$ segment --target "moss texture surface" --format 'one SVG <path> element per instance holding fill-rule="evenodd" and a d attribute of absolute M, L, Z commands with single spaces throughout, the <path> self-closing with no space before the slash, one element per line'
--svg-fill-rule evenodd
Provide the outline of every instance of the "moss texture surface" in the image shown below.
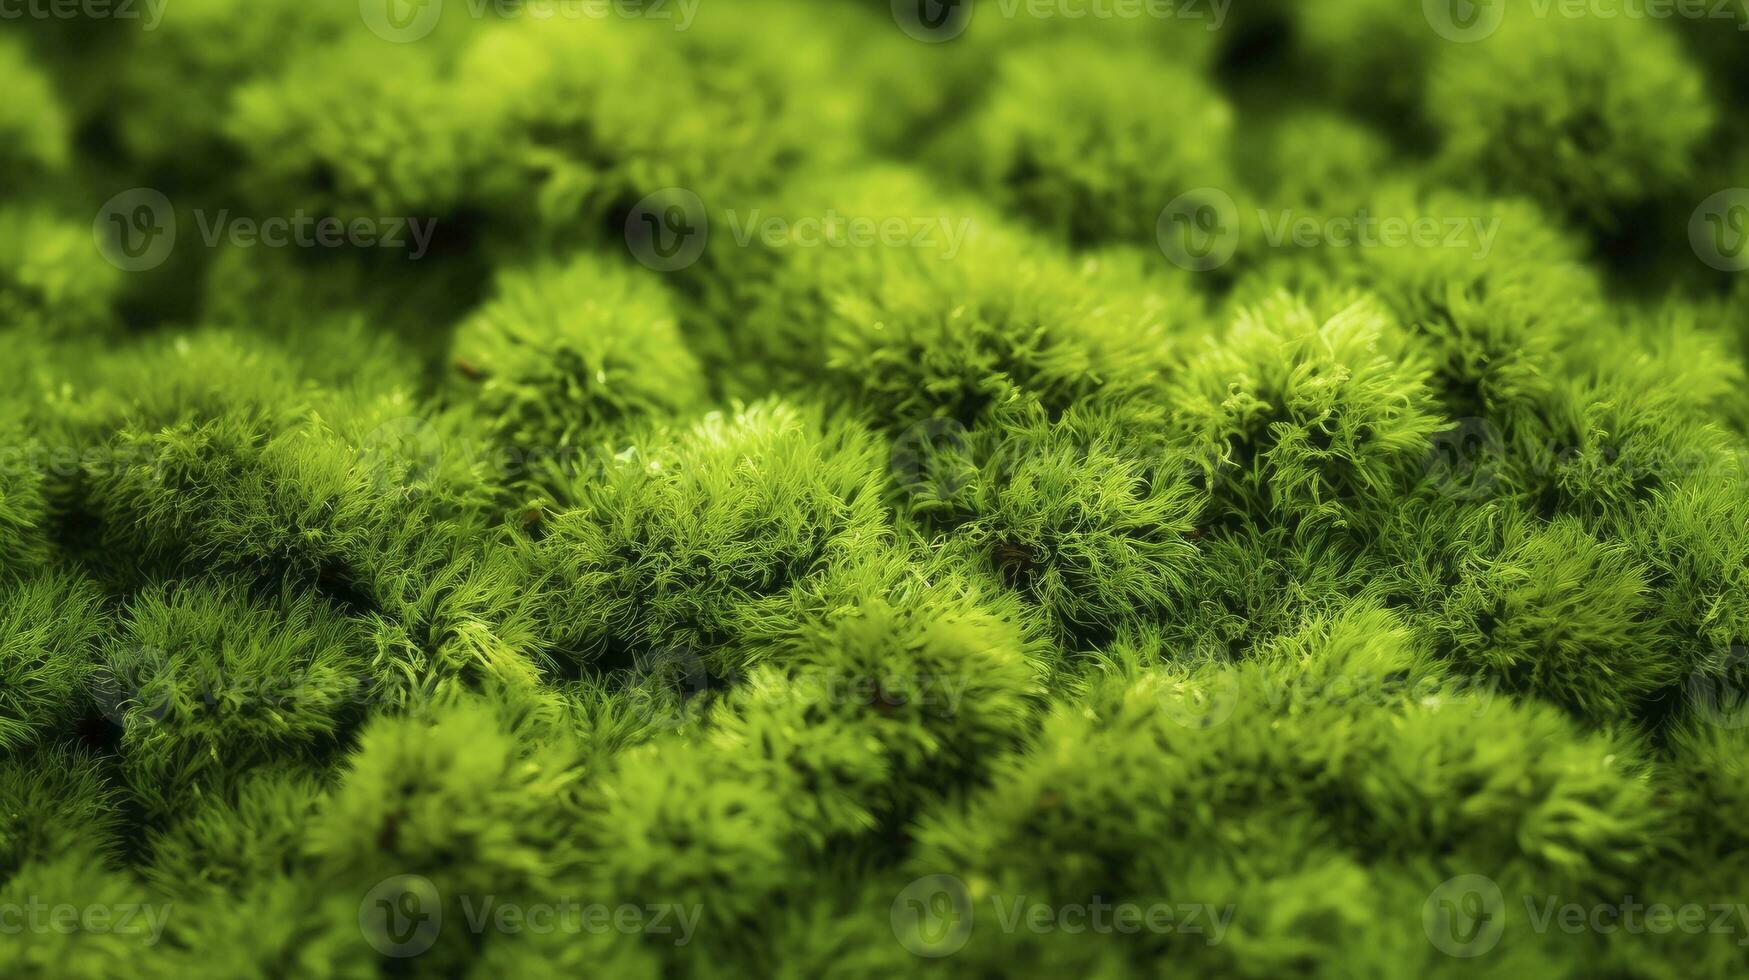
<path fill-rule="evenodd" d="M 1736 6 L 1437 0 L 600 1 L 140 0 L 133 5 L 17 3 L 0 40 L 0 974 L 54 977 L 1071 977 L 1740 976 L 1749 971 L 1749 260 L 1748 18 Z"/>

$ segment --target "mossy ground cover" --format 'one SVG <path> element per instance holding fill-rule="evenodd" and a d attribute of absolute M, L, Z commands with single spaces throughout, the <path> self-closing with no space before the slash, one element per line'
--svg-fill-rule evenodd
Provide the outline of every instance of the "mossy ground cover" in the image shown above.
<path fill-rule="evenodd" d="M 178 0 L 0 5 L 0 625 L 0 975 L 57 977 L 1738 976 L 1749 970 L 1749 137 L 1741 125 L 1749 17 L 1722 5 L 1369 0 L 545 3 Z"/>

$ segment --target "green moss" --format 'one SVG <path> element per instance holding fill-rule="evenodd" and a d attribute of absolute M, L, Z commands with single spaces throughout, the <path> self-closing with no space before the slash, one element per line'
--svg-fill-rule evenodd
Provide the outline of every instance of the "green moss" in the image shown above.
<path fill-rule="evenodd" d="M 975 208 L 959 211 L 951 198 L 929 190 L 914 172 L 882 169 L 799 184 L 770 210 L 753 209 L 736 217 L 742 223 L 775 219 L 778 235 L 717 236 L 698 273 L 706 313 L 724 332 L 740 371 L 757 370 L 748 383 L 814 389 L 821 398 L 848 400 L 898 432 L 931 418 L 948 416 L 968 426 L 1011 398 L 1034 397 L 1055 412 L 1082 398 L 1145 400 L 1157 382 L 1171 341 L 1204 303 L 1182 276 L 1150 275 L 1150 260 L 1120 248 L 1073 259 Z"/>
<path fill-rule="evenodd" d="M 242 774 L 267 762 L 321 761 L 338 743 L 348 718 L 375 694 L 364 674 L 366 650 L 358 627 L 333 608 L 314 602 L 309 595 L 278 597 L 277 601 L 255 602 L 222 585 L 198 582 L 144 592 L 131 600 L 122 613 L 119 634 L 107 645 L 93 685 L 105 717 L 119 728 L 124 771 L 135 794 L 151 808 L 163 811 L 228 790 Z"/>
<path fill-rule="evenodd" d="M 112 869 L 86 848 L 76 848 L 28 863 L 0 888 L 0 901 L 14 912 L 16 932 L 7 936 L 9 971 L 24 977 L 100 977 L 134 969 L 142 962 L 159 962 L 164 952 L 158 945 L 175 907 L 169 903 L 157 902 L 146 889 L 124 872 Z M 55 909 L 60 909 L 60 926 L 55 925 Z"/>
<path fill-rule="evenodd" d="M 1153 976 L 1738 976 L 1741 935 L 1566 927 L 1557 906 L 1742 905 L 1749 626 L 1749 305 L 1736 261 L 1744 141 L 1726 112 L 1743 74 L 1726 56 L 1742 17 L 1581 16 L 1559 4 L 983 3 L 951 41 L 918 29 L 921 17 L 972 13 L 970 3 L 365 4 L 178 0 L 158 25 L 89 9 L 0 42 L 11 97 L 0 116 L 0 974 L 28 976 Z M 299 216 L 431 221 L 419 250 L 228 240 L 217 224 Z M 163 267 L 125 271 L 97 211 L 133 187 L 171 198 L 180 232 Z M 1211 187 L 1233 200 L 1231 262 L 1192 272 L 1164 231 L 1173 201 Z M 58 907 L 134 914 L 135 928 L 33 926 L 18 914 Z"/>
<path fill-rule="evenodd" d="M 1444 427 L 1427 383 L 1428 372 L 1393 318 L 1375 302 L 1359 299 L 1323 321 L 1305 302 L 1284 295 L 1242 313 L 1225 336 L 1191 356 L 1174 388 L 1175 426 L 1185 431 L 1220 511 L 1256 519 L 1331 521 L 1345 525 L 1364 521 L 1371 502 L 1393 494 L 1419 473 L 1434 434 Z"/>
<path fill-rule="evenodd" d="M 0 748 L 9 751 L 28 746 L 72 721 L 84 708 L 92 675 L 94 644 L 108 630 L 100 594 L 87 580 L 75 575 L 51 573 L 19 581 L 5 581 L 0 588 L 0 679 Z"/>
<path fill-rule="evenodd" d="M 122 285 L 122 271 L 108 263 L 93 245 L 91 225 L 64 218 L 42 208 L 0 205 L 0 322 L 50 334 L 97 333 L 114 325 L 114 303 Z"/>
<path fill-rule="evenodd" d="M 1531 16 L 1528 6 L 1510 8 L 1497 32 L 1476 44 L 1443 46 L 1433 67 L 1424 108 L 1442 132 L 1441 162 L 1456 177 L 1495 190 L 1530 195 L 1555 212 L 1574 215 L 1595 225 L 1610 226 L 1616 212 L 1681 186 L 1694 170 L 1696 148 L 1717 121 L 1716 111 L 1705 90 L 1704 79 L 1664 21 L 1621 17 Z"/>
<path fill-rule="evenodd" d="M 635 657 L 674 647 L 702 651 L 707 665 L 721 673 L 751 657 L 748 645 L 783 634 L 813 580 L 868 555 L 890 533 L 882 510 L 883 478 L 873 438 L 856 426 L 778 401 L 708 415 L 672 438 L 655 430 L 574 482 L 572 505 L 541 522 L 542 538 L 528 546 L 533 588 L 541 597 L 542 628 L 549 653 L 563 661 L 587 663 L 606 657 L 608 667 L 624 667 Z"/>
<path fill-rule="evenodd" d="M 1160 615 L 1182 597 L 1200 554 L 1195 541 L 1206 498 L 1195 486 L 1196 460 L 1174 447 L 1148 446 L 1110 413 L 1071 410 L 1054 423 L 1035 406 L 1004 413 L 998 422 L 969 434 L 948 425 L 907 433 L 894 456 L 905 465 L 904 500 L 929 528 L 949 534 L 950 549 L 1040 605 L 1065 636 L 1106 633 L 1122 622 Z"/>
<path fill-rule="evenodd" d="M 243 8 L 218 0 L 192 0 L 180 4 L 154 30 L 137 32 L 123 58 L 120 75 L 124 85 L 116 121 L 123 144 L 140 161 L 160 166 L 170 164 L 189 173 L 203 173 L 211 166 L 216 148 L 223 143 L 223 122 L 236 91 L 262 73 L 271 72 L 313 48 L 330 44 L 358 26 L 354 12 L 332 5 L 308 6 L 276 0 Z"/>
<path fill-rule="evenodd" d="M 10 40 L 0 44 L 0 70 L 8 79 L 12 94 L 0 114 L 0 184 L 11 186 L 64 169 L 70 160 L 70 125 L 66 111 L 55 95 L 51 81 L 32 60 L 25 46 Z"/>
<path fill-rule="evenodd" d="M 714 30 L 696 34 L 613 18 L 525 18 L 476 33 L 455 68 L 459 122 L 486 135 L 494 163 L 482 183 L 484 198 L 494 209 L 566 238 L 602 223 L 610 237 L 619 238 L 625 214 L 645 195 L 671 187 L 685 188 L 713 206 L 771 185 L 797 160 L 836 157 L 835 147 L 849 144 L 849 113 L 824 96 L 832 68 L 827 51 L 793 43 L 802 23 L 795 10 L 760 4 L 741 12 L 717 11 Z"/>
<path fill-rule="evenodd" d="M 318 47 L 289 59 L 282 73 L 245 83 L 234 95 L 223 131 L 245 157 L 240 182 L 253 199 L 276 215 L 289 217 L 300 210 L 312 216 L 375 220 L 448 215 L 461 206 L 486 155 L 483 134 L 458 121 L 439 61 L 426 46 L 387 46 L 375 39 L 359 37 L 345 44 Z"/>
<path fill-rule="evenodd" d="M 561 264 L 549 264 L 503 276 L 491 301 L 460 324 L 451 350 L 456 390 L 480 415 L 492 440 L 526 460 L 575 458 L 629 423 L 676 415 L 702 402 L 704 378 L 680 335 L 668 298 L 657 281 L 589 255 Z"/>
<path fill-rule="evenodd" d="M 1076 244 L 1152 240 L 1158 212 L 1187 191 L 1231 184 L 1229 144 L 1233 110 L 1195 71 L 1139 51 L 1070 43 L 1028 48 L 1000 60 L 985 104 L 973 117 L 964 166 L 975 186 L 1004 208 L 1031 220 L 1055 238 Z M 1064 84 L 1065 72 L 1075 77 L 1075 84 Z"/>
<path fill-rule="evenodd" d="M 122 812 L 104 764 L 92 754 L 50 748 L 31 754 L 16 754 L 0 764 L 0 836 L 0 881 L 6 881 L 26 865 L 72 853 L 112 856 L 122 851 Z"/>

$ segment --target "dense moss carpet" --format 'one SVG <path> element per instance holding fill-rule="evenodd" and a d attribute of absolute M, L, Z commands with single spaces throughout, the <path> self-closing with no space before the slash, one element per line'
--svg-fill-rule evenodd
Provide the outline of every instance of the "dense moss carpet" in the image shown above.
<path fill-rule="evenodd" d="M 1749 966 L 1749 140 L 1741 5 L 1377 0 L 979 0 L 902 2 L 350 0 L 19 1 L 0 39 L 0 976 L 1129 977 L 1742 976 Z"/>

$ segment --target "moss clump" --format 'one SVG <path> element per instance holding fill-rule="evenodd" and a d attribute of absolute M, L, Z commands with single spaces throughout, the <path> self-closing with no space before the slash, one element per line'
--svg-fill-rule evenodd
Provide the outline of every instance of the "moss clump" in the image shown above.
<path fill-rule="evenodd" d="M 47 334 L 99 333 L 115 324 L 115 302 L 123 284 L 121 271 L 108 263 L 93 245 L 91 225 L 62 217 L 38 207 L 0 206 L 0 322 Z"/>
<path fill-rule="evenodd" d="M 1225 337 L 1192 356 L 1175 385 L 1176 425 L 1187 434 L 1218 511 L 1253 520 L 1364 522 L 1373 502 L 1400 490 L 1418 474 L 1433 436 L 1444 424 L 1427 383 L 1428 372 L 1406 340 L 1402 328 L 1375 301 L 1358 300 L 1323 320 L 1304 301 L 1282 296 L 1241 314 Z"/>
<path fill-rule="evenodd" d="M 106 647 L 94 679 L 99 704 L 108 720 L 119 727 L 124 770 L 137 798 L 168 810 L 189 801 L 227 792 L 243 774 L 267 762 L 319 762 L 334 748 L 360 704 L 377 695 L 367 678 L 365 641 L 357 625 L 307 595 L 279 597 L 278 602 L 256 602 L 221 585 L 198 582 L 141 593 L 124 609 L 118 634 Z"/>
<path fill-rule="evenodd" d="M 458 123 L 439 60 L 425 47 L 387 47 L 374 39 L 359 38 L 346 44 L 316 47 L 289 59 L 281 73 L 245 83 L 234 96 L 224 131 L 246 159 L 240 182 L 248 194 L 275 213 L 288 215 L 300 209 L 312 215 L 371 220 L 447 215 L 462 206 L 486 150 L 480 133 Z"/>
<path fill-rule="evenodd" d="M 223 123 L 238 89 L 315 48 L 333 44 L 356 27 L 352 12 L 327 5 L 312 7 L 280 0 L 252 5 L 246 9 L 218 0 L 189 0 L 150 31 L 140 31 L 124 53 L 120 67 L 122 105 L 115 118 L 122 143 L 135 159 L 155 167 L 170 166 L 187 173 L 207 176 L 224 141 Z"/>
<path fill-rule="evenodd" d="M 656 429 L 574 483 L 570 505 L 541 522 L 542 538 L 528 546 L 549 653 L 566 660 L 624 662 L 674 645 L 704 651 L 705 663 L 719 672 L 740 666 L 753 654 L 747 645 L 782 629 L 799 597 L 819 578 L 871 551 L 890 533 L 882 509 L 883 477 L 873 439 L 858 427 L 780 402 L 766 402 L 728 413 L 711 413 L 670 441 Z"/>
<path fill-rule="evenodd" d="M 1000 60 L 985 105 L 973 115 L 964 166 L 975 186 L 1003 207 L 1034 222 L 1054 237 L 1076 244 L 1152 240 L 1157 212 L 1190 190 L 1231 184 L 1230 137 L 1233 110 L 1196 72 L 1147 53 L 1072 42 L 1026 48 Z M 1134 97 L 1138 86 L 1151 94 L 1146 100 Z M 1074 85 L 1063 84 L 1065 71 L 1077 77 Z"/>
<path fill-rule="evenodd" d="M 702 402 L 705 382 L 680 333 L 668 298 L 656 280 L 590 256 L 547 265 L 504 275 L 492 299 L 458 326 L 451 353 L 457 388 L 484 420 L 492 439 L 526 459 L 573 457 L 629 423 L 674 416 Z"/>
<path fill-rule="evenodd" d="M 65 574 L 52 574 L 1 583 L 0 622 L 0 676 L 6 681 L 0 691 L 0 747 L 12 752 L 27 747 L 69 725 L 84 709 L 93 672 L 95 642 L 108 630 L 98 591 L 82 578 Z"/>
<path fill-rule="evenodd" d="M 1158 275 L 1138 253 L 1115 248 L 1074 259 L 975 208 L 956 210 L 952 197 L 929 191 L 914 172 L 881 169 L 800 184 L 768 211 L 755 208 L 740 219 L 774 218 L 783 235 L 717 240 L 699 269 L 701 314 L 722 332 L 736 371 L 759 371 L 742 383 L 810 388 L 818 398 L 848 402 L 896 432 L 937 416 L 972 425 L 1008 400 L 1033 397 L 1055 412 L 1085 397 L 1143 403 L 1158 382 L 1173 337 L 1204 303 L 1182 277 Z"/>
<path fill-rule="evenodd" d="M 1701 74 L 1663 21 L 1614 17 L 1531 16 L 1528 7 L 1513 7 L 1495 34 L 1473 45 L 1446 45 L 1434 66 L 1426 98 L 1426 113 L 1440 124 L 1442 163 L 1454 176 L 1494 190 L 1530 195 L 1555 212 L 1607 227 L 1618 212 L 1683 185 L 1694 169 L 1696 149 L 1718 119 Z M 1620 70 L 1630 60 L 1634 70 Z"/>
<path fill-rule="evenodd" d="M 741 12 L 725 12 L 713 32 L 675 33 L 653 24 L 594 18 L 522 19 L 478 32 L 461 54 L 454 72 L 461 123 L 486 135 L 495 162 L 481 185 L 488 206 L 516 220 L 530 220 L 559 238 L 594 237 L 596 228 L 618 239 L 626 216 L 642 197 L 667 188 L 684 188 L 714 207 L 772 185 L 799 160 L 833 159 L 850 146 L 849 116 L 824 94 L 831 67 L 828 49 L 793 44 L 801 22 L 795 9 L 758 3 Z"/>
<path fill-rule="evenodd" d="M 1108 412 L 1071 410 L 1054 422 L 1035 405 L 1006 413 L 997 421 L 969 433 L 952 425 L 924 425 L 906 435 L 894 451 L 902 467 L 901 500 L 927 528 L 948 535 L 952 547 L 1009 587 L 1037 603 L 1065 636 L 1106 634 L 1122 623 L 1158 615 L 1181 599 L 1199 555 L 1196 540 L 1206 498 L 1195 486 L 1195 459 L 1175 447 L 1154 446 L 1151 454 L 1133 427 Z"/>
<path fill-rule="evenodd" d="M 32 61 L 26 47 L 10 40 L 0 44 L 0 70 L 8 79 L 13 96 L 0 113 L 0 183 L 11 186 L 65 169 L 70 159 L 70 124 L 65 110 L 55 95 L 51 81 Z"/>

